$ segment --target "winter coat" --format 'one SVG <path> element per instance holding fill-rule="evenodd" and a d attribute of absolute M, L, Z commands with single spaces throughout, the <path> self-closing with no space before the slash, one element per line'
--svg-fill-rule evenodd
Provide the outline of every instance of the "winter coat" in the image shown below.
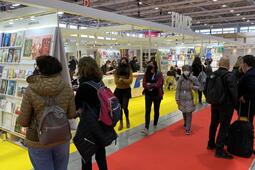
<path fill-rule="evenodd" d="M 26 143 L 28 146 L 41 148 L 54 146 L 68 142 L 64 141 L 59 143 L 55 143 L 47 145 L 40 145 L 37 132 L 37 122 L 39 122 L 45 108 L 45 102 L 43 98 L 48 96 L 52 97 L 56 96 L 56 101 L 58 105 L 66 111 L 67 117 L 69 119 L 75 118 L 75 110 L 74 95 L 73 91 L 69 86 L 62 78 L 59 74 L 51 76 L 34 75 L 27 78 L 28 86 L 22 100 L 21 109 L 21 113 L 17 119 L 17 123 L 24 127 L 28 127 L 26 135 Z"/>
<path fill-rule="evenodd" d="M 197 78 L 191 74 L 187 79 L 183 74 L 178 81 L 177 85 L 176 94 L 176 100 L 179 105 L 178 106 L 179 110 L 185 113 L 187 113 L 194 112 L 196 108 L 194 102 L 193 98 L 194 98 L 192 91 L 193 90 L 197 91 L 198 90 L 200 86 Z"/>
<path fill-rule="evenodd" d="M 133 75 L 132 71 L 129 72 L 131 73 L 127 76 L 118 75 L 115 71 L 114 78 L 114 79 L 116 86 L 116 88 L 121 89 L 126 89 L 130 88 L 130 86 L 133 80 Z M 122 80 L 119 79 L 122 78 Z"/>
<path fill-rule="evenodd" d="M 157 92 L 156 97 L 158 97 L 162 99 L 163 97 L 163 87 L 164 81 L 162 73 L 158 71 L 156 74 L 155 72 L 156 76 L 155 81 L 157 82 L 153 83 L 149 84 L 151 85 L 147 85 L 147 83 L 150 83 L 150 80 L 147 80 L 147 76 L 145 74 L 143 81 L 143 85 L 144 89 L 143 93 L 146 95 L 147 90 L 152 89 L 156 90 Z"/>

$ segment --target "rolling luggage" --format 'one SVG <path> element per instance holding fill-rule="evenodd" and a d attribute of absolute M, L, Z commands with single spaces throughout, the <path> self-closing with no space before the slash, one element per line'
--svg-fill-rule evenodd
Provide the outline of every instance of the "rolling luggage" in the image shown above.
<path fill-rule="evenodd" d="M 240 117 L 241 108 L 241 104 L 240 103 L 239 111 L 239 115 L 238 120 L 231 124 L 229 131 L 228 137 L 227 150 L 230 153 L 237 156 L 248 158 L 252 155 L 253 151 L 254 133 L 253 127 L 252 123 L 249 122 L 250 108 L 250 104 L 249 102 L 248 115 L 248 120 L 241 120 Z"/>

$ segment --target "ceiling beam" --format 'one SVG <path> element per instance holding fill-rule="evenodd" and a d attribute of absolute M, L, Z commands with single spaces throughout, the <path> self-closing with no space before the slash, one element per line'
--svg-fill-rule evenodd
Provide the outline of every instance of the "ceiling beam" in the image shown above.
<path fill-rule="evenodd" d="M 98 3 L 93 3 L 92 6 L 94 8 L 104 7 L 113 5 L 117 5 L 125 3 L 133 2 L 137 0 L 111 0 L 109 1 L 109 0 L 105 2 L 107 3 L 103 3 L 99 1 Z"/>

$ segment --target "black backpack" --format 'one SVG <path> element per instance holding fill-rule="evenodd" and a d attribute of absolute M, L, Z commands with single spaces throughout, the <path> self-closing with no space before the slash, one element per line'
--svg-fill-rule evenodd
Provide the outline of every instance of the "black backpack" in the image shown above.
<path fill-rule="evenodd" d="M 210 77 L 209 76 L 207 80 L 206 91 L 206 101 L 211 104 L 223 104 L 226 94 L 224 81 L 224 77 L 228 72 L 221 75 L 220 75 L 213 73 Z"/>

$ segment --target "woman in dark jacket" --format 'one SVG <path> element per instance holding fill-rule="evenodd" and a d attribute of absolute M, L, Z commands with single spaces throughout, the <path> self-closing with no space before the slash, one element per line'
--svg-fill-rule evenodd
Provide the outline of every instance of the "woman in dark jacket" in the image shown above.
<path fill-rule="evenodd" d="M 152 103 L 154 103 L 154 128 L 156 128 L 158 123 L 159 115 L 160 104 L 163 97 L 163 88 L 162 90 L 163 82 L 164 82 L 162 73 L 159 71 L 158 70 L 157 63 L 154 61 L 153 61 L 148 64 L 146 72 L 144 76 L 143 83 L 145 98 L 145 111 L 146 109 L 145 118 L 145 127 L 143 131 L 141 132 L 144 133 L 146 135 L 150 134 L 149 133 L 150 115 Z"/>
<path fill-rule="evenodd" d="M 192 65 L 192 69 L 193 77 L 194 75 L 197 79 L 199 75 L 202 71 L 205 71 L 205 68 L 202 63 L 200 57 L 195 57 L 195 58 Z M 202 91 L 200 90 L 198 90 L 199 103 L 202 103 Z"/>
<path fill-rule="evenodd" d="M 76 109 L 77 109 L 80 116 L 80 121 L 77 130 L 76 135 L 81 135 L 85 133 L 90 134 L 95 138 L 95 142 L 98 148 L 95 154 L 96 159 L 99 169 L 100 170 L 107 170 L 107 166 L 105 146 L 103 144 L 104 140 L 100 131 L 99 124 L 97 120 L 99 115 L 100 103 L 99 99 L 97 95 L 97 90 L 89 85 L 84 83 L 89 81 L 93 81 L 97 83 L 101 82 L 102 78 L 102 73 L 95 60 L 89 57 L 84 57 L 79 60 L 78 69 L 78 73 L 80 86 L 77 91 L 75 98 Z M 92 158 L 86 162 L 82 161 L 82 170 L 92 170 Z M 90 108 L 96 112 L 88 111 L 87 108 Z"/>

